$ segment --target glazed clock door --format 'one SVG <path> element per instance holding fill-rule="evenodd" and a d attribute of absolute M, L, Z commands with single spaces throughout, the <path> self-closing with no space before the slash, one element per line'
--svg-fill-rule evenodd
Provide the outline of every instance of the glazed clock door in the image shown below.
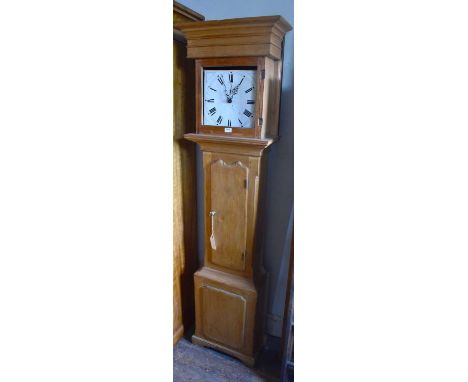
<path fill-rule="evenodd" d="M 249 168 L 242 161 L 224 158 L 211 161 L 205 173 L 208 177 L 208 194 L 206 209 L 206 226 L 208 239 L 206 243 L 208 247 L 208 261 L 214 265 L 241 272 L 246 271 L 246 246 L 248 222 L 248 199 L 249 195 L 248 188 Z"/>

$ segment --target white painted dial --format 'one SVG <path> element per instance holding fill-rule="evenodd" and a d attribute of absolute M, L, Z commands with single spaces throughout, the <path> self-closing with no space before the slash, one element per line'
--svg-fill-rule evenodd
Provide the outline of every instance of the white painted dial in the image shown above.
<path fill-rule="evenodd" d="M 203 125 L 243 128 L 253 128 L 255 124 L 256 82 L 256 70 L 237 70 L 204 69 L 203 100 Z"/>

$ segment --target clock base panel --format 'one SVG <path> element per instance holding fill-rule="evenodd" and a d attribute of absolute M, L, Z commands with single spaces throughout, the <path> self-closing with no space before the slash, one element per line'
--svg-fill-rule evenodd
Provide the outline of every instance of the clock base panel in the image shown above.
<path fill-rule="evenodd" d="M 259 283 L 258 289 L 252 278 L 234 275 L 229 273 L 204 267 L 194 275 L 195 292 L 196 328 L 192 343 L 213 348 L 237 358 L 249 366 L 254 364 L 256 355 L 263 344 L 263 328 L 264 308 L 264 282 Z"/>
<path fill-rule="evenodd" d="M 229 348 L 220 344 L 198 336 L 193 334 L 192 339 L 192 343 L 201 346 L 212 348 L 216 350 L 224 353 L 234 357 L 238 359 L 248 366 L 253 367 L 255 363 L 256 357 L 252 356 L 249 356 Z"/>

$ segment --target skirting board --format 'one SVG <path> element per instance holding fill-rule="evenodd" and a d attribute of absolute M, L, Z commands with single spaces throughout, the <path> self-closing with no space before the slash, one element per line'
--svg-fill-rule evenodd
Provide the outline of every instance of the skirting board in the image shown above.
<path fill-rule="evenodd" d="M 182 336 L 184 332 L 184 328 L 182 324 L 174 333 L 173 331 L 173 345 L 174 345 L 179 341 Z"/>

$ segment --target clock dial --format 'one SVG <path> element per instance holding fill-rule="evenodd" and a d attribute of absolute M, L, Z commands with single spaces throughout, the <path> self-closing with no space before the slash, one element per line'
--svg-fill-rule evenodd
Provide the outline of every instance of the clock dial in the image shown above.
<path fill-rule="evenodd" d="M 243 128 L 253 128 L 255 125 L 256 82 L 256 77 L 257 71 L 253 69 L 237 70 L 239 69 L 205 69 L 203 78 L 203 125 Z"/>

